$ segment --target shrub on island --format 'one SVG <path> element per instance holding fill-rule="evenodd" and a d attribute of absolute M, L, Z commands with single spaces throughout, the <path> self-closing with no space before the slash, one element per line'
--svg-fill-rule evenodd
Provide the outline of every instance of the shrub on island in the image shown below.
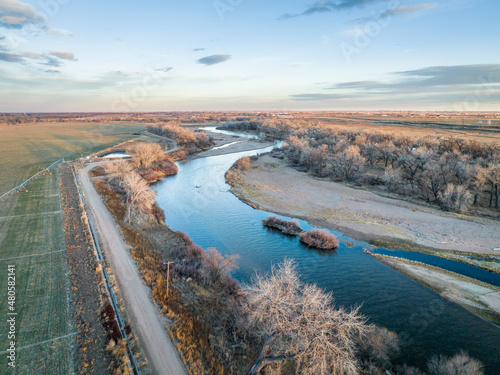
<path fill-rule="evenodd" d="M 283 233 L 289 235 L 295 236 L 303 232 L 303 231 L 299 224 L 297 220 L 294 219 L 289 221 L 279 218 L 275 216 L 270 216 L 266 219 L 262 220 L 264 226 L 275 228 L 279 230 Z"/>
<path fill-rule="evenodd" d="M 299 240 L 310 247 L 320 249 L 329 250 L 336 249 L 339 245 L 339 241 L 336 236 L 324 230 L 319 230 L 315 229 L 310 231 L 304 232 L 299 235 Z"/>

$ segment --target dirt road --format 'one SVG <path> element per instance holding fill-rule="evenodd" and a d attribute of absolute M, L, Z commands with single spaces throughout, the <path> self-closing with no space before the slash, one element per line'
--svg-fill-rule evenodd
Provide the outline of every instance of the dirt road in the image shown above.
<path fill-rule="evenodd" d="M 98 164 L 93 162 L 79 171 L 78 175 L 101 238 L 114 275 L 124 301 L 125 307 L 130 318 L 132 329 L 138 337 L 149 363 L 155 374 L 182 375 L 188 373 L 165 329 L 166 321 L 150 297 L 150 291 L 143 283 L 136 266 L 121 235 L 120 230 L 114 219 L 105 206 L 90 180 L 88 172 Z"/>

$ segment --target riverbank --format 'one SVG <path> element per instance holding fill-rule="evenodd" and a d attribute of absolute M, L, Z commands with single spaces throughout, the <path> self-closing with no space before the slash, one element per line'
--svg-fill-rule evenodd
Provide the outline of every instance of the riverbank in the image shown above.
<path fill-rule="evenodd" d="M 184 162 L 201 158 L 203 158 L 241 152 L 254 150 L 268 147 L 273 145 L 273 142 L 266 142 L 254 139 L 250 139 L 245 137 L 236 135 L 224 134 L 217 132 L 211 131 L 205 128 L 201 128 L 215 141 L 215 146 L 208 150 L 195 154 L 187 158 Z"/>
<path fill-rule="evenodd" d="M 407 246 L 402 250 L 413 250 L 411 245 L 421 251 L 426 249 L 443 250 L 448 253 L 491 257 L 500 256 L 500 252 L 495 250 L 500 244 L 500 224 L 492 220 L 442 212 L 436 209 L 378 195 L 372 192 L 347 186 L 324 179 L 317 179 L 287 166 L 285 161 L 266 155 L 253 162 L 251 168 L 244 172 L 241 179 L 234 183 L 231 191 L 243 201 L 269 211 L 306 220 L 315 225 L 343 232 L 356 239 L 367 241 L 384 241 Z"/>
<path fill-rule="evenodd" d="M 387 265 L 439 294 L 444 298 L 452 301 L 460 305 L 473 313 L 497 324 L 500 324 L 500 288 L 448 271 L 418 262 L 377 254 L 370 253 L 370 255 Z"/>

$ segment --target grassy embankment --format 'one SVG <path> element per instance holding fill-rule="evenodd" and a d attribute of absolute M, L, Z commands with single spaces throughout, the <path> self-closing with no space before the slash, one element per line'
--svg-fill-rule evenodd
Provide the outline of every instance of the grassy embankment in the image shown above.
<path fill-rule="evenodd" d="M 80 365 L 77 357 L 76 329 L 73 316 L 74 308 L 71 296 L 62 219 L 57 167 L 52 172 L 33 181 L 27 186 L 28 192 L 10 195 L 0 202 L 0 269 L 6 270 L 8 265 L 14 264 L 16 268 L 17 297 L 16 301 L 17 323 L 18 374 L 65 374 L 76 372 Z M 0 126 L 0 146 L 3 153 L 0 168 L 0 193 L 6 192 L 38 171 L 61 158 L 73 158 L 122 141 L 130 137 L 132 132 L 140 130 L 140 126 L 108 125 L 102 128 L 97 124 L 30 124 L 17 126 Z M 2 333 L 0 340 L 2 351 L 7 348 L 8 337 Z M 1 298 L 0 313 L 6 315 L 7 299 Z M 0 285 L 7 285 L 7 272 L 0 272 Z M 2 354 L 0 361 L 0 368 L 6 369 L 6 355 Z M 6 323 L 3 318 L 0 324 L 0 332 L 8 332 Z"/>

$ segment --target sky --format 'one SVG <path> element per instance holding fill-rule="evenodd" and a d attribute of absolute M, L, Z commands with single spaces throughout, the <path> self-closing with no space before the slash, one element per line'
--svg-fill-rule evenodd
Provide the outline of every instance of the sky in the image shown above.
<path fill-rule="evenodd" d="M 77 0 L 0 0 L 0 112 L 116 112 L 202 110 L 274 110 L 283 112 L 301 110 L 395 110 L 500 111 L 500 2 L 496 0 L 337 0 L 330 1 L 284 0 L 187 0 L 183 1 Z"/>

